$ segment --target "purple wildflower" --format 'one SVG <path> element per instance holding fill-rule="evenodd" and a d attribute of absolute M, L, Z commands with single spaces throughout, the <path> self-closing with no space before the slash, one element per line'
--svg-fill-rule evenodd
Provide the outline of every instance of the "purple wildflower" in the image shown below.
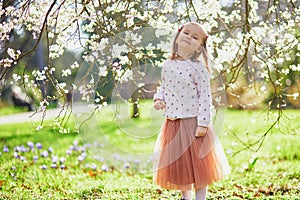
<path fill-rule="evenodd" d="M 81 155 L 77 157 L 77 160 L 81 162 L 85 159 L 85 156 L 81 154 Z"/>
<path fill-rule="evenodd" d="M 14 156 L 15 158 L 19 158 L 19 154 L 16 152 L 14 152 Z"/>
<path fill-rule="evenodd" d="M 59 162 L 58 161 L 58 156 L 54 156 L 53 154 L 52 158 L 52 162 L 55 163 Z"/>
<path fill-rule="evenodd" d="M 27 141 L 27 146 L 32 149 L 33 147 L 34 149 L 34 143 L 30 141 L 28 143 Z"/>
<path fill-rule="evenodd" d="M 14 151 L 19 152 L 28 152 L 29 150 L 29 149 L 24 147 L 24 145 L 20 145 L 22 146 L 16 146 L 14 149 Z"/>
<path fill-rule="evenodd" d="M 68 149 L 66 151 L 67 156 L 68 155 L 72 154 L 72 150 Z"/>
<path fill-rule="evenodd" d="M 140 164 L 140 160 L 136 160 L 135 159 L 134 164 L 139 165 Z"/>
<path fill-rule="evenodd" d="M 35 163 L 38 159 L 38 156 L 36 154 L 33 158 L 33 159 Z"/>
<path fill-rule="evenodd" d="M 23 150 L 24 153 L 29 152 L 29 148 L 24 147 Z"/>
<path fill-rule="evenodd" d="M 84 147 L 78 147 L 78 151 L 81 152 L 85 152 L 86 150 L 86 148 Z"/>
<path fill-rule="evenodd" d="M 6 146 L 3 147 L 3 152 L 8 153 L 9 152 L 9 148 Z"/>
<path fill-rule="evenodd" d="M 40 149 L 42 148 L 42 144 L 38 142 L 37 144 L 36 142 L 36 146 L 39 150 Z"/>
<path fill-rule="evenodd" d="M 47 166 L 45 165 L 41 165 L 40 168 L 44 170 L 48 169 L 47 168 Z"/>
<path fill-rule="evenodd" d="M 10 168 L 14 171 L 17 169 L 15 168 L 17 167 L 13 166 Z"/>
<path fill-rule="evenodd" d="M 48 157 L 49 153 L 48 155 L 48 151 L 43 151 L 41 154 L 42 157 Z"/>
<path fill-rule="evenodd" d="M 15 181 L 16 179 L 16 174 L 15 173 L 11 173 L 11 177 L 12 176 Z"/>
<path fill-rule="evenodd" d="M 60 169 L 65 169 L 66 168 L 64 164 L 61 164 L 60 167 Z"/>
<path fill-rule="evenodd" d="M 108 166 L 104 164 L 103 164 L 101 168 L 101 170 L 107 172 L 108 170 Z"/>
<path fill-rule="evenodd" d="M 96 170 L 97 169 L 97 165 L 94 163 L 92 163 L 91 168 L 92 170 Z"/>
<path fill-rule="evenodd" d="M 21 147 L 20 146 L 16 146 L 16 148 L 15 146 L 13 150 L 16 152 L 21 152 Z"/>
<path fill-rule="evenodd" d="M 16 152 L 20 152 L 20 148 L 21 147 L 17 146 L 12 149 Z"/>
<path fill-rule="evenodd" d="M 57 164 L 53 163 L 52 165 L 51 163 L 51 168 L 56 169 L 57 168 Z"/>
<path fill-rule="evenodd" d="M 73 151 L 78 151 L 78 146 L 70 146 L 70 150 Z"/>
<path fill-rule="evenodd" d="M 23 161 L 25 161 L 26 160 L 24 156 L 20 156 L 20 160 Z"/>
<path fill-rule="evenodd" d="M 53 153 L 54 151 L 55 150 L 51 147 L 49 147 L 48 150 L 49 153 Z"/>
<path fill-rule="evenodd" d="M 59 161 L 60 161 L 61 164 L 65 162 L 66 159 L 63 157 L 61 157 Z"/>
<path fill-rule="evenodd" d="M 127 162 L 124 163 L 124 168 L 127 169 L 129 169 L 130 168 L 130 164 Z"/>

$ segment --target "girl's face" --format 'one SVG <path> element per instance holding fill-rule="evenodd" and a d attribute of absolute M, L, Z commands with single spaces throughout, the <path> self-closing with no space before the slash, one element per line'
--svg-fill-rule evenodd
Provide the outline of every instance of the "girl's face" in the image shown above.
<path fill-rule="evenodd" d="M 198 26 L 194 24 L 188 24 L 186 25 L 185 25 L 179 34 L 177 39 L 176 41 L 178 45 L 178 54 L 181 55 L 189 55 L 191 56 L 195 54 L 193 53 L 200 51 L 202 47 L 202 38 L 204 33 L 202 29 Z"/>

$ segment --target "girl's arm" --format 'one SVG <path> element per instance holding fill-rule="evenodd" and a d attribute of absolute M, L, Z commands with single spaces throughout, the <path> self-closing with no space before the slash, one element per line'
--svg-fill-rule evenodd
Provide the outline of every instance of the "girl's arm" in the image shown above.
<path fill-rule="evenodd" d="M 196 71 L 195 76 L 195 83 L 197 88 L 198 94 L 198 108 L 197 125 L 201 127 L 208 127 L 211 121 L 211 112 L 212 100 L 211 95 L 210 80 L 209 73 L 205 68 L 203 65 L 202 68 Z"/>
<path fill-rule="evenodd" d="M 156 93 L 155 93 L 153 98 L 154 102 L 158 100 L 163 101 L 164 101 L 164 94 L 165 90 L 164 83 L 164 75 L 163 71 L 164 65 L 163 65 L 161 73 L 161 80 L 162 82 L 160 87 L 158 88 Z"/>
<path fill-rule="evenodd" d="M 157 92 L 155 93 L 153 98 L 154 102 L 158 100 L 164 101 L 164 95 L 163 97 L 164 91 L 164 87 L 162 84 L 157 90 Z"/>
<path fill-rule="evenodd" d="M 161 110 L 165 108 L 165 103 L 163 99 L 164 99 L 163 96 L 164 92 L 164 88 L 165 87 L 161 86 L 160 87 L 154 95 L 154 108 L 157 110 Z"/>

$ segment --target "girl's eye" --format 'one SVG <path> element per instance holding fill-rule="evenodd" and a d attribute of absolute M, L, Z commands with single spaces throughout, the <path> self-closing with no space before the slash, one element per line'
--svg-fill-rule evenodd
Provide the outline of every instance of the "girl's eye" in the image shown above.
<path fill-rule="evenodd" d="M 183 33 L 187 35 L 188 33 L 189 32 L 185 32 Z"/>
<path fill-rule="evenodd" d="M 198 40 L 198 38 L 196 37 L 192 37 L 196 40 Z"/>

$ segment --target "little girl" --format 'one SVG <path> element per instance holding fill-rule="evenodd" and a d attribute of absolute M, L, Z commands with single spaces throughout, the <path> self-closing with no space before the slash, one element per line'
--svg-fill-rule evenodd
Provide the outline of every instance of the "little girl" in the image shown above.
<path fill-rule="evenodd" d="M 162 85 L 154 96 L 154 108 L 157 110 L 164 109 L 164 114 L 166 118 L 160 132 L 155 148 L 155 153 L 158 154 L 154 162 L 154 180 L 156 184 L 166 189 L 177 190 L 181 190 L 182 194 L 182 199 L 192 199 L 192 189 L 195 188 L 196 200 L 206 199 L 207 186 L 213 182 L 222 179 L 230 170 L 224 151 L 211 125 L 211 110 L 212 103 L 210 87 L 209 72 L 206 43 L 208 35 L 204 29 L 200 24 L 194 22 L 190 22 L 183 25 L 178 31 L 173 41 L 172 56 L 164 64 L 162 68 Z M 204 59 L 204 65 L 200 60 L 201 54 Z"/>

